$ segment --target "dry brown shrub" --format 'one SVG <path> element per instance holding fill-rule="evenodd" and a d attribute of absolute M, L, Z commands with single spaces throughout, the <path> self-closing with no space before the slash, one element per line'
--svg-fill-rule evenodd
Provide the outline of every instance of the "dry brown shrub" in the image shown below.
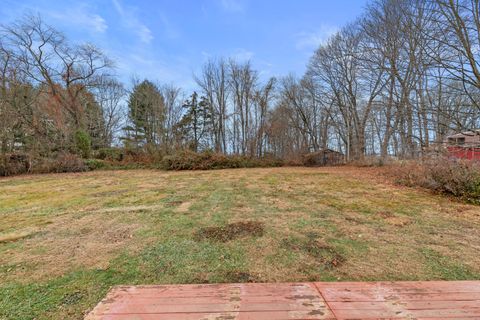
<path fill-rule="evenodd" d="M 396 183 L 411 187 L 420 187 L 428 189 L 441 194 L 450 195 L 474 203 L 480 203 L 480 164 L 475 161 L 456 159 L 451 159 L 444 157 L 437 157 L 414 161 L 410 161 L 391 166 L 387 173 L 392 176 Z"/>
<path fill-rule="evenodd" d="M 26 154 L 22 154 L 15 153 L 11 154 L 7 154 L 0 156 L 0 176 L 5 176 L 16 175 L 26 173 L 30 170 L 31 164 L 31 158 Z"/>
<path fill-rule="evenodd" d="M 59 152 L 55 158 L 43 158 L 36 160 L 31 172 L 36 173 L 55 173 L 78 172 L 82 172 L 87 171 L 87 167 L 84 162 L 78 155 L 64 152 Z"/>
<path fill-rule="evenodd" d="M 177 153 L 173 155 L 165 156 L 161 163 L 161 168 L 168 170 L 209 170 L 216 169 L 239 168 L 264 167 L 277 167 L 284 164 L 281 160 L 271 157 L 256 158 L 237 155 L 227 155 L 219 153 L 207 152 L 196 153 L 191 151 L 186 150 Z"/>

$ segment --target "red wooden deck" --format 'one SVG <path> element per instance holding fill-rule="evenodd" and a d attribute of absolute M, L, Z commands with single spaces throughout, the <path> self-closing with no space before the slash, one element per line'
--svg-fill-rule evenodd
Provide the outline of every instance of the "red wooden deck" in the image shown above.
<path fill-rule="evenodd" d="M 453 282 L 433 281 L 431 282 L 331 282 L 268 284 L 251 283 L 247 284 L 170 285 L 138 286 L 121 286 L 113 288 L 108 294 L 85 319 L 90 320 L 154 320 L 179 320 L 216 319 L 220 320 L 234 319 L 251 320 L 274 319 L 426 319 L 480 319 L 480 281 L 457 281 Z"/>

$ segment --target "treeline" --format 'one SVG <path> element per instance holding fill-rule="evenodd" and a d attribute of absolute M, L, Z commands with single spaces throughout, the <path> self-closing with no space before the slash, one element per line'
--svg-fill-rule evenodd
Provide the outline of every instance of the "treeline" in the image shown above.
<path fill-rule="evenodd" d="M 371 3 L 360 18 L 335 34 L 317 49 L 310 61 L 306 73 L 300 78 L 291 76 L 259 82 L 259 73 L 248 64 L 225 59 L 218 59 L 207 62 L 196 79 L 200 95 L 194 94 L 187 102 L 188 109 L 184 117 L 171 122 L 169 137 L 178 138 L 165 140 L 174 150 L 187 147 L 197 150 L 211 149 L 220 152 L 260 157 L 269 153 L 284 159 L 294 159 L 305 153 L 331 148 L 344 153 L 348 160 L 362 159 L 365 155 L 395 156 L 403 158 L 418 157 L 443 141 L 447 134 L 479 127 L 480 77 L 479 65 L 480 43 L 479 31 L 480 27 L 478 1 L 455 1 L 379 0 Z M 179 116 L 183 112 L 168 112 Z"/>
<path fill-rule="evenodd" d="M 346 153 L 348 159 L 361 159 L 366 154 L 379 154 L 383 158 L 392 155 L 403 158 L 413 158 L 423 154 L 442 141 L 448 133 L 479 127 L 480 51 L 480 21 L 478 0 L 378 0 L 370 3 L 361 17 L 335 34 L 313 54 L 304 77 L 299 80 L 291 79 L 285 82 L 283 92 L 285 109 L 300 115 L 301 121 L 291 123 L 298 124 L 305 145 L 315 147 L 333 144 Z"/>
<path fill-rule="evenodd" d="M 152 151 L 161 151 L 164 155 L 181 150 L 190 150 L 195 152 L 210 151 L 227 154 L 235 154 L 252 157 L 261 157 L 272 152 L 272 146 L 269 140 L 270 115 L 275 106 L 276 101 L 274 93 L 276 81 L 273 77 L 264 84 L 260 83 L 258 73 L 249 62 L 241 63 L 231 59 L 227 60 L 221 59 L 210 61 L 204 66 L 201 75 L 195 79 L 199 87 L 199 91 L 185 97 L 181 89 L 171 86 L 160 87 L 147 80 L 134 85 L 128 101 L 128 114 L 127 125 L 121 138 L 125 146 L 130 149 L 146 149 Z"/>
<path fill-rule="evenodd" d="M 478 0 L 374 0 L 359 18 L 333 35 L 315 51 L 303 76 L 299 78 L 292 75 L 278 78 L 263 79 L 250 63 L 226 58 L 212 59 L 205 64 L 195 78 L 198 88 L 195 92 L 188 93 L 173 85 L 163 85 L 150 80 L 135 80 L 129 91 L 116 77 L 114 64 L 101 50 L 90 44 L 73 44 L 60 32 L 49 26 L 38 17 L 26 17 L 2 28 L 0 34 L 0 155 L 4 158 L 22 153 L 31 159 L 50 158 L 74 154 L 86 158 L 108 155 L 120 161 L 127 155 L 157 159 L 186 150 L 256 158 L 269 157 L 295 161 L 305 154 L 331 148 L 344 154 L 346 160 L 361 160 L 367 155 L 386 157 L 414 158 L 426 153 L 450 133 L 479 127 L 480 51 L 480 20 Z"/>

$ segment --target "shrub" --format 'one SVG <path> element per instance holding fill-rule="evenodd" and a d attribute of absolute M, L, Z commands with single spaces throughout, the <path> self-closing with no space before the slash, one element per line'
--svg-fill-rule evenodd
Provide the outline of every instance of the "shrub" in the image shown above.
<path fill-rule="evenodd" d="M 50 158 L 40 157 L 33 158 L 25 154 L 9 154 L 0 156 L 0 176 L 8 176 L 29 173 L 51 173 L 74 172 L 82 172 L 88 169 L 98 169 L 103 167 L 104 163 L 97 162 L 93 163 L 89 160 L 85 161 L 75 154 L 63 152 L 61 152 Z"/>
<path fill-rule="evenodd" d="M 141 167 L 150 166 L 155 163 L 159 164 L 162 159 L 160 152 L 155 153 L 151 153 L 141 149 L 127 149 L 123 152 L 125 153 L 121 162 L 122 165 Z"/>
<path fill-rule="evenodd" d="M 289 159 L 283 160 L 283 165 L 293 167 L 298 167 L 305 166 L 303 159 L 293 158 L 294 159 Z"/>
<path fill-rule="evenodd" d="M 108 167 L 107 163 L 105 161 L 97 159 L 88 159 L 84 161 L 85 166 L 91 171 L 101 169 Z"/>
<path fill-rule="evenodd" d="M 58 154 L 54 162 L 56 169 L 54 169 L 54 172 L 60 173 L 61 172 L 79 172 L 86 171 L 87 167 L 86 167 L 84 162 L 81 158 L 74 154 L 68 153 L 62 153 Z"/>
<path fill-rule="evenodd" d="M 353 166 L 360 167 L 381 167 L 385 165 L 387 165 L 393 161 L 393 159 L 391 158 L 383 158 L 380 156 L 366 156 L 362 158 L 362 159 L 350 161 L 349 164 Z"/>
<path fill-rule="evenodd" d="M 316 152 L 307 153 L 302 155 L 302 164 L 305 166 L 331 166 L 340 165 L 344 164 L 344 156 L 340 153 L 330 149 L 321 150 Z"/>
<path fill-rule="evenodd" d="M 25 154 L 7 154 L 0 157 L 0 176 L 7 176 L 21 174 L 29 172 L 31 165 L 31 160 L 29 156 Z"/>
<path fill-rule="evenodd" d="M 42 158 L 37 160 L 33 168 L 33 173 L 53 173 L 76 172 L 82 172 L 88 170 L 84 162 L 78 155 L 64 152 L 59 152 L 55 158 Z"/>
<path fill-rule="evenodd" d="M 80 155 L 84 158 L 89 158 L 91 153 L 91 139 L 88 133 L 82 130 L 77 130 L 75 133 L 74 137 L 75 141 L 75 145 L 76 149 Z"/>
<path fill-rule="evenodd" d="M 95 152 L 94 157 L 97 159 L 111 161 L 122 161 L 125 155 L 124 150 L 120 148 L 102 148 L 96 151 Z"/>
<path fill-rule="evenodd" d="M 438 193 L 450 195 L 474 203 L 480 204 L 480 164 L 474 161 L 455 159 L 450 159 L 442 157 L 424 160 L 421 162 L 409 162 L 396 166 L 392 171 L 396 182 L 408 186 L 418 186 L 432 190 Z"/>
<path fill-rule="evenodd" d="M 168 170 L 206 170 L 217 169 L 236 168 L 259 167 L 270 167 L 283 165 L 283 161 L 273 158 L 250 158 L 245 156 L 233 155 L 226 155 L 218 153 L 208 152 L 197 153 L 190 151 L 182 151 L 173 155 L 165 156 L 161 162 L 161 168 Z"/>
<path fill-rule="evenodd" d="M 426 169 L 426 178 L 424 183 L 426 187 L 442 193 L 449 194 L 458 197 L 462 197 L 472 202 L 480 203 L 480 167 L 478 163 L 466 160 L 458 160 L 454 161 L 444 160 L 431 163 Z"/>

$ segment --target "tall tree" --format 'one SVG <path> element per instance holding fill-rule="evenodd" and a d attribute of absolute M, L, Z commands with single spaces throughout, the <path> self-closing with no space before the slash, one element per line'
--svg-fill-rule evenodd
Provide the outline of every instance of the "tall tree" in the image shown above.
<path fill-rule="evenodd" d="M 195 91 L 190 97 L 190 99 L 186 100 L 183 106 L 186 112 L 185 113 L 177 126 L 177 132 L 181 135 L 182 139 L 189 149 L 197 152 L 209 146 L 208 137 L 212 130 L 212 120 L 211 107 L 209 106 L 208 99 L 202 96 L 200 99 Z"/>
<path fill-rule="evenodd" d="M 155 84 L 147 80 L 145 80 L 135 85 L 129 97 L 128 104 L 128 115 L 130 124 L 127 128 L 129 138 L 137 147 L 144 146 L 148 148 L 158 149 L 163 140 L 163 136 L 165 129 L 165 105 L 163 97 Z"/>

